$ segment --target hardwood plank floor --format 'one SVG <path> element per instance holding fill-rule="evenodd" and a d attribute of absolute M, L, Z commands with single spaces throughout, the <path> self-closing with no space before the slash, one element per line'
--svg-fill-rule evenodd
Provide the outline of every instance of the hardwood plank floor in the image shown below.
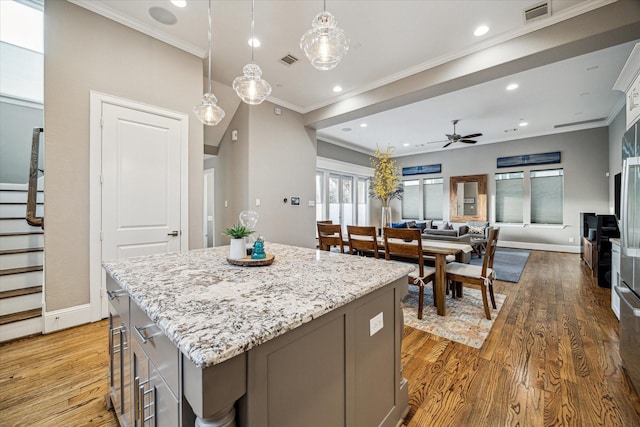
<path fill-rule="evenodd" d="M 640 426 L 640 400 L 621 368 L 618 350 L 618 323 L 610 309 L 610 291 L 593 284 L 578 255 L 533 251 L 519 283 L 496 282 L 496 292 L 507 294 L 507 299 L 483 348 L 475 349 L 405 326 L 402 356 L 404 375 L 409 381 L 411 410 L 405 422 L 408 427 L 429 426 L 498 426 L 509 425 L 532 426 Z M 113 411 L 106 411 L 108 356 L 107 321 L 102 321 L 47 335 L 18 340 L 0 345 L 0 426 L 118 426 Z"/>

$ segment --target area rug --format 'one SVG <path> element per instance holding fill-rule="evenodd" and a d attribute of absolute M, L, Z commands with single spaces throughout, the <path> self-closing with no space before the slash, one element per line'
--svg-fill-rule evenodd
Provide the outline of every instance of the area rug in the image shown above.
<path fill-rule="evenodd" d="M 497 309 L 491 309 L 491 320 L 486 319 L 482 298 L 481 291 L 472 288 L 464 287 L 462 299 L 454 299 L 447 295 L 446 300 L 446 316 L 439 316 L 433 304 L 433 293 L 430 285 L 425 286 L 424 297 L 423 320 L 417 319 L 418 294 L 419 288 L 413 285 L 409 285 L 409 292 L 402 302 L 405 325 L 475 348 L 481 348 L 493 325 L 505 300 L 506 296 L 502 294 L 495 294 Z"/>
<path fill-rule="evenodd" d="M 498 247 L 496 250 L 493 267 L 496 273 L 496 278 L 497 280 L 517 283 L 518 282 L 530 254 L 529 250 L 502 248 Z M 470 264 L 475 265 L 482 265 L 484 257 L 482 258 L 477 258 L 472 256 Z"/>

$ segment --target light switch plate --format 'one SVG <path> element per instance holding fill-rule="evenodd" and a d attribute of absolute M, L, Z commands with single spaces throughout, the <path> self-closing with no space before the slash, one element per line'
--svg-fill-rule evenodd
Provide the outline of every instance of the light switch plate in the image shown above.
<path fill-rule="evenodd" d="M 381 312 L 377 314 L 377 315 L 370 319 L 370 336 L 372 336 L 383 328 L 384 324 L 383 319 L 383 312 Z"/>
<path fill-rule="evenodd" d="M 308 206 L 311 207 L 315 207 L 315 201 L 313 200 L 309 200 L 308 202 Z"/>
<path fill-rule="evenodd" d="M 256 207 L 262 206 L 261 205 L 261 199 L 257 198 L 256 199 L 255 203 Z"/>

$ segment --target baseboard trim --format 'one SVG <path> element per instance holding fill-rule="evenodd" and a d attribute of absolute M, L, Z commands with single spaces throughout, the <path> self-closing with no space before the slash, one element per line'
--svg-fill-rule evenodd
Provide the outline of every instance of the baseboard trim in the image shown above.
<path fill-rule="evenodd" d="M 538 243 L 522 242 L 502 241 L 498 241 L 498 247 L 512 248 L 556 252 L 576 253 L 580 253 L 580 246 L 570 245 L 559 245 Z"/>
<path fill-rule="evenodd" d="M 90 303 L 76 306 L 54 311 L 44 313 L 44 328 L 43 333 L 50 333 L 76 326 L 84 324 L 91 323 L 91 308 Z"/>

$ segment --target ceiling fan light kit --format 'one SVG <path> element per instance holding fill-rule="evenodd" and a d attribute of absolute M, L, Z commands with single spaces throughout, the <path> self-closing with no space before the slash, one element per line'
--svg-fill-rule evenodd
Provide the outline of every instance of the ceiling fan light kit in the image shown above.
<path fill-rule="evenodd" d="M 225 117 L 225 113 L 223 109 L 217 105 L 217 99 L 212 92 L 211 60 L 212 56 L 212 45 L 211 41 L 212 33 L 212 21 L 211 0 L 209 0 L 208 13 L 208 48 L 209 52 L 208 61 L 208 92 L 203 95 L 202 102 L 200 105 L 196 105 L 193 110 L 199 120 L 205 125 L 214 126 L 220 123 L 221 120 Z"/>
<path fill-rule="evenodd" d="M 254 61 L 254 44 L 251 44 L 251 62 L 243 67 L 243 75 L 234 79 L 232 86 L 243 102 L 252 105 L 256 105 L 262 103 L 270 94 L 272 90 L 271 86 L 266 80 L 262 79 L 262 71 L 258 65 Z M 254 33 L 254 18 L 255 0 L 252 0 L 251 19 L 251 40 L 255 40 Z"/>
<path fill-rule="evenodd" d="M 300 44 L 301 49 L 309 60 L 314 68 L 324 71 L 333 69 L 338 65 L 349 50 L 350 41 L 342 29 L 338 28 L 335 18 L 332 14 L 326 11 L 326 0 L 324 2 L 324 10 L 316 16 L 312 22 L 312 28 L 301 37 Z"/>

